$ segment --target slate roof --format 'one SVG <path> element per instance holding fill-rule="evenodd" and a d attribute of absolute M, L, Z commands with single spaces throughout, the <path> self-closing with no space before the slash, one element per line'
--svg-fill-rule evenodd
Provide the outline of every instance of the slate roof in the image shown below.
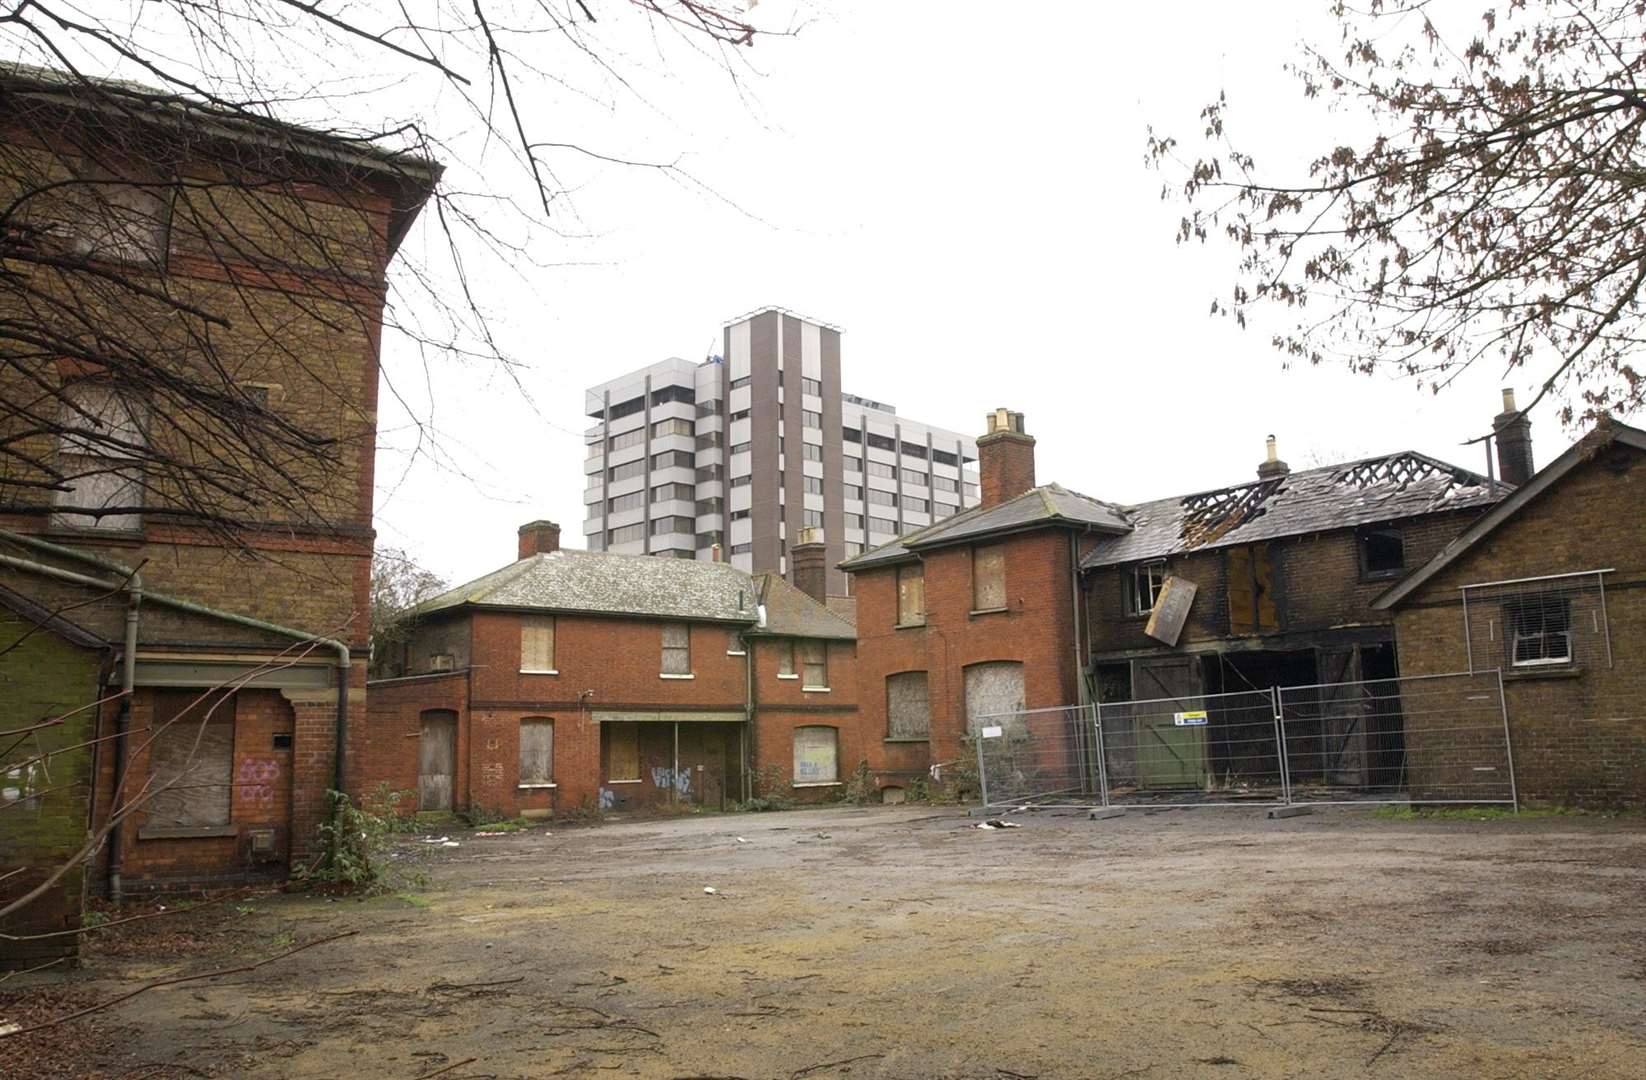
<path fill-rule="evenodd" d="M 846 560 L 839 565 L 847 570 L 858 570 L 901 560 L 921 550 L 1044 526 L 1069 526 L 1114 532 L 1130 528 L 1118 507 L 1068 490 L 1054 483 L 1038 487 L 990 508 L 973 507 Z"/>
<path fill-rule="evenodd" d="M 757 585 L 749 575 L 726 563 L 561 549 L 550 553 L 533 555 L 432 598 L 415 609 L 420 616 L 464 606 L 707 620 L 753 624 L 757 617 Z"/>
<path fill-rule="evenodd" d="M 759 589 L 760 602 L 765 608 L 766 622 L 753 632 L 764 635 L 850 640 L 856 639 L 856 627 L 777 574 L 768 572 L 756 575 L 754 579 Z"/>
<path fill-rule="evenodd" d="M 1128 531 L 1101 539 L 1081 563 L 1084 569 L 1165 557 L 1191 550 L 1210 549 L 1390 521 L 1446 510 L 1486 509 L 1514 490 L 1500 481 L 1494 491 L 1486 477 L 1415 452 L 1408 451 L 1331 466 L 1311 469 L 1222 489 L 1162 499 L 1122 508 Z"/>

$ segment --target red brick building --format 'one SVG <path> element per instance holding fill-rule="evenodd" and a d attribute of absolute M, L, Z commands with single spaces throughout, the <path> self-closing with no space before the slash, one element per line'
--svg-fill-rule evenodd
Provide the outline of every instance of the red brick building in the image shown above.
<path fill-rule="evenodd" d="M 1646 431 L 1605 421 L 1374 602 L 1373 608 L 1394 618 L 1403 672 L 1414 675 L 1499 669 L 1520 797 L 1534 803 L 1640 806 L 1646 802 L 1646 589 Z M 1440 757 L 1416 782 L 1443 786 L 1448 762 Z"/>
<path fill-rule="evenodd" d="M 881 788 L 902 788 L 925 777 L 943 778 L 974 771 L 973 717 L 1065 706 L 1081 701 L 1084 648 L 1080 642 L 1078 560 L 1102 537 L 1128 528 L 1114 507 L 1052 484 L 1035 486 L 1034 439 L 1024 431 L 1022 415 L 1001 410 L 989 416 L 989 432 L 978 439 L 982 504 L 846 561 L 857 603 L 862 740 L 869 765 Z"/>
<path fill-rule="evenodd" d="M 727 564 L 560 549 L 554 524 L 536 521 L 522 528 L 517 562 L 422 604 L 398 655 L 378 662 L 382 676 L 370 684 L 370 722 L 361 783 L 417 792 L 416 808 L 537 816 L 583 809 L 625 809 L 672 801 L 721 808 L 775 785 L 813 797 L 843 783 L 855 731 L 855 653 L 850 625 L 775 575 L 751 576 Z"/>
<path fill-rule="evenodd" d="M 8 357 L 0 372 L 0 395 L 46 385 L 74 404 L 62 435 L 31 433 L 15 415 L 6 439 L 70 475 L 55 482 L 12 456 L 0 468 L 0 589 L 16 598 L 5 621 L 21 639 L 45 611 L 58 648 L 80 650 L 94 669 L 75 703 L 0 767 L 25 812 L 0 821 L 0 864 L 32 867 L 0 883 L 0 906 L 34 887 L 46 869 L 91 848 L 99 862 L 76 864 L 109 890 L 279 877 L 313 856 L 328 789 L 337 786 L 345 721 L 363 722 L 378 357 L 386 268 L 440 175 L 438 165 L 324 134 L 249 120 L 116 87 L 121 119 L 113 129 L 96 112 L 110 103 L 49 73 L 6 72 L 7 113 L 0 140 L 9 168 L 35 167 L 43 178 L 20 218 L 38 227 L 38 250 L 58 253 L 40 264 L 125 283 L 128 307 L 108 309 L 110 320 L 152 319 L 179 332 L 185 319 L 140 310 L 144 297 L 176 297 L 222 321 L 211 364 L 159 331 L 143 362 L 170 363 L 199 406 L 163 420 L 155 390 L 132 391 L 127 354 L 102 355 L 93 339 L 71 356 Z M 292 499 L 211 519 L 183 488 L 191 474 L 166 473 L 166 461 L 239 455 L 235 445 L 214 442 L 207 409 L 233 422 L 237 408 L 272 418 L 327 448 L 308 473 L 285 460 Z M 71 703 L 41 692 L 39 670 L 0 656 L 0 712 L 36 720 Z M 78 885 L 45 907 L 59 923 L 79 917 Z M 80 192 L 120 191 L 88 219 Z M 104 461 L 89 447 L 123 444 L 143 452 Z M 254 326 L 278 326 L 277 339 L 259 338 Z M 42 295 L 59 284 L 40 270 Z M 301 236 L 276 224 L 306 221 Z"/>

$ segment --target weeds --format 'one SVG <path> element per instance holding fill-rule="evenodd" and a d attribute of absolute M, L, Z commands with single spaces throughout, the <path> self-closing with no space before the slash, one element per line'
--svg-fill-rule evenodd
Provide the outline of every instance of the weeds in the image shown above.
<path fill-rule="evenodd" d="M 1557 806 L 1514 809 L 1501 806 L 1474 806 L 1454 807 L 1410 805 L 1379 807 L 1370 811 L 1370 816 L 1390 820 L 1460 820 L 1483 821 L 1539 819 L 1556 817 L 1591 818 L 1608 818 L 1617 816 L 1624 811 L 1609 811 Z"/>
<path fill-rule="evenodd" d="M 392 834 L 402 830 L 398 807 L 404 793 L 391 790 L 382 783 L 364 805 L 355 805 L 343 792 L 329 792 L 334 810 L 320 826 L 320 839 L 327 858 L 307 875 L 309 881 L 355 891 L 370 892 L 382 887 L 383 859 Z"/>

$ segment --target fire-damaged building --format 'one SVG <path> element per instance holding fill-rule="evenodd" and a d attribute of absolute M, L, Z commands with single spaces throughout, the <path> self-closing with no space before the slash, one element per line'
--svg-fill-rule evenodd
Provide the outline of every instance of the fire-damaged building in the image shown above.
<path fill-rule="evenodd" d="M 855 644 L 853 626 L 775 574 L 753 576 L 726 563 L 561 549 L 558 525 L 540 520 L 520 528 L 517 561 L 420 604 L 396 656 L 378 658 L 380 676 L 370 683 L 370 727 L 363 782 L 415 792 L 418 811 L 476 810 L 508 816 L 641 808 L 668 802 L 719 809 L 775 786 L 811 798 L 839 787 L 857 758 Z M 821 567 L 823 546 L 815 542 L 795 546 L 796 565 Z"/>

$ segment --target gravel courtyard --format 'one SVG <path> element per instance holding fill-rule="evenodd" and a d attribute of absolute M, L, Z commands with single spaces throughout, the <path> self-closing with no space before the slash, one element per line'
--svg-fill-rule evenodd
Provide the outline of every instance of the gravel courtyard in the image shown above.
<path fill-rule="evenodd" d="M 68 1028 L 78 1063 L 60 1074 L 117 1077 L 495 1077 L 596 1076 L 676 1078 L 1087 1077 L 1638 1077 L 1646 1052 L 1646 827 L 1639 819 L 1389 820 L 1350 810 L 1269 822 L 1253 811 L 1201 810 L 1141 814 L 1095 823 L 1078 816 L 1019 815 L 1020 829 L 980 831 L 961 810 L 913 806 L 685 818 L 483 836 L 454 831 L 457 848 L 406 841 L 396 862 L 427 881 L 367 902 L 269 894 L 109 931 L 83 972 L 32 975 L 0 987 L 13 1001 L 62 993 L 64 1003 L 92 1003 L 153 978 L 245 964 L 333 933 L 359 932 L 246 973 L 152 990 Z M 50 1075 L 28 1036 L 0 1042 L 0 1076 Z"/>

